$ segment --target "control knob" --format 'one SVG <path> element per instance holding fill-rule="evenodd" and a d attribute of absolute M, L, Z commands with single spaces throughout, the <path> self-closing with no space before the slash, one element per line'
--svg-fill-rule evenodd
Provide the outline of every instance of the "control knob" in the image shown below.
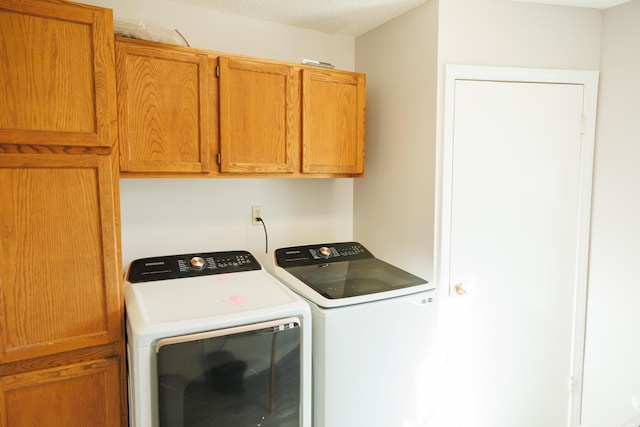
<path fill-rule="evenodd" d="M 201 257 L 196 256 L 196 257 L 191 258 L 190 262 L 190 266 L 194 269 L 198 270 L 202 270 L 204 268 L 205 264 L 205 260 Z"/>
<path fill-rule="evenodd" d="M 326 247 L 322 247 L 318 249 L 318 251 L 319 255 L 323 258 L 328 258 L 331 256 L 332 252 L 330 248 Z"/>

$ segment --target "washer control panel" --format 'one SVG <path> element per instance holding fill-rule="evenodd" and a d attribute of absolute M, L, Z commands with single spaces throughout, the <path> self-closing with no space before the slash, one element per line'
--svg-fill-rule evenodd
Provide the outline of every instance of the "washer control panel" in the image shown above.
<path fill-rule="evenodd" d="M 275 252 L 276 261 L 277 265 L 284 268 L 298 266 L 321 264 L 337 262 L 351 261 L 375 258 L 362 244 L 355 242 L 341 242 L 339 243 L 332 243 L 292 247 L 277 249 Z"/>
<path fill-rule="evenodd" d="M 197 253 L 146 258 L 134 260 L 130 265 L 126 279 L 131 283 L 135 283 L 193 277 L 208 275 L 223 274 L 263 269 L 251 253 L 247 251 L 227 251 L 223 252 Z"/>

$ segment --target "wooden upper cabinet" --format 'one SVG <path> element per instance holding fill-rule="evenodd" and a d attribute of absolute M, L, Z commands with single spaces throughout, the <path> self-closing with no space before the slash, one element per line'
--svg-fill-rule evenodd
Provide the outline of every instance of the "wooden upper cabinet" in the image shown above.
<path fill-rule="evenodd" d="M 304 69 L 302 84 L 302 173 L 364 174 L 365 103 L 365 75 L 363 74 L 321 69 Z"/>
<path fill-rule="evenodd" d="M 117 228 L 117 185 L 111 155 L 21 154 L 0 154 L 0 364 L 115 342 L 122 339 L 123 304 L 120 289 L 120 269 Z"/>
<path fill-rule="evenodd" d="M 110 95 L 115 92 L 112 15 L 97 8 L 76 4 L 60 2 L 0 0 L 0 143 L 19 144 L 37 144 L 75 146 L 111 146 L 116 141 L 111 124 L 116 120 L 110 113 L 115 111 L 115 101 Z"/>
<path fill-rule="evenodd" d="M 120 165 L 123 172 L 207 172 L 210 167 L 212 141 L 217 141 L 217 126 L 216 105 L 217 89 L 215 75 L 216 58 L 198 50 L 119 39 L 116 43 L 118 116 L 120 147 Z"/>
<path fill-rule="evenodd" d="M 361 177 L 364 169 L 365 97 L 365 74 L 320 68 L 137 40 L 116 38 L 117 101 L 120 149 L 120 167 L 125 176 L 196 176 L 219 177 L 225 176 L 320 177 Z"/>
<path fill-rule="evenodd" d="M 294 145 L 298 144 L 300 116 L 299 101 L 299 72 L 291 65 L 236 58 L 221 57 L 219 62 L 220 118 L 220 148 L 221 172 L 244 173 L 292 173 L 294 169 Z"/>

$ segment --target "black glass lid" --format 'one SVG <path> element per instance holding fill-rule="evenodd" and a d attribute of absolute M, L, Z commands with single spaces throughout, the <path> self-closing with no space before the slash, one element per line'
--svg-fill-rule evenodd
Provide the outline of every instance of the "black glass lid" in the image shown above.
<path fill-rule="evenodd" d="M 428 283 L 423 279 L 376 258 L 361 245 L 355 242 L 347 242 L 280 249 L 276 250 L 276 262 L 288 272 L 302 282 L 324 297 L 330 299 L 337 299 L 391 291 Z"/>

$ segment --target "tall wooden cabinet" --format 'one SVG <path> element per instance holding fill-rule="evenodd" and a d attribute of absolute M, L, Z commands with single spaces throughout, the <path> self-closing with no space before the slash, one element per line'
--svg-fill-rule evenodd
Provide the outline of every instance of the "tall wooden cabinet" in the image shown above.
<path fill-rule="evenodd" d="M 0 426 L 126 426 L 126 400 L 123 332 L 124 304 L 121 290 L 117 150 L 113 33 L 111 12 L 103 9 L 58 1 L 35 0 L 27 2 L 0 0 L 0 223 Z"/>

